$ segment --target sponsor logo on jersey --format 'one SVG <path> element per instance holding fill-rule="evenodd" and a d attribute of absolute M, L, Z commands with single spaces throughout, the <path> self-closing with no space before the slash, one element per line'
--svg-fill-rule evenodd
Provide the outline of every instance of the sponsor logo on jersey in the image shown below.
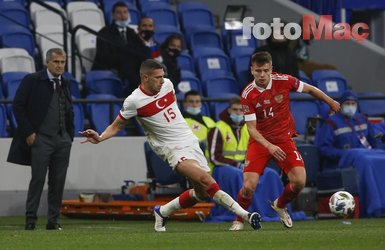
<path fill-rule="evenodd" d="M 270 100 L 264 100 L 264 104 L 269 105 L 267 104 L 271 104 Z"/>

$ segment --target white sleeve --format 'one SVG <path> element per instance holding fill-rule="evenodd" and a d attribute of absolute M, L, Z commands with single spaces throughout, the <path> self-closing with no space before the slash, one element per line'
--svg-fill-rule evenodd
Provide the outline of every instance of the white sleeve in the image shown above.
<path fill-rule="evenodd" d="M 133 96 L 131 95 L 126 98 L 120 111 L 120 115 L 125 119 L 127 120 L 137 115 L 137 111 Z"/>

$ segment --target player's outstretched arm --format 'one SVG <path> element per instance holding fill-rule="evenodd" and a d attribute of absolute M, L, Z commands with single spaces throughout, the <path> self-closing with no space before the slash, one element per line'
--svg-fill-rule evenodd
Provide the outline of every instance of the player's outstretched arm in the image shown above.
<path fill-rule="evenodd" d="M 326 103 L 330 106 L 331 111 L 336 112 L 340 111 L 340 104 L 336 101 L 327 95 L 322 91 L 316 87 L 313 86 L 305 83 L 302 91 L 303 93 L 307 93 L 320 100 L 325 102 Z"/>
<path fill-rule="evenodd" d="M 78 132 L 82 135 L 86 137 L 81 143 L 92 142 L 90 143 L 96 144 L 108 139 L 112 137 L 125 127 L 128 122 L 122 118 L 118 115 L 112 124 L 109 125 L 101 135 L 100 135 L 95 131 L 91 129 L 88 129 L 84 131 Z"/>

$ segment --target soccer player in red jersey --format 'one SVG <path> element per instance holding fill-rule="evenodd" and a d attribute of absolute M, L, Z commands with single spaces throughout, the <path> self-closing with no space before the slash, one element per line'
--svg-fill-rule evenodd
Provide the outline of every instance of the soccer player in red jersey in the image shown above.
<path fill-rule="evenodd" d="M 303 161 L 299 152 L 298 152 L 292 137 L 295 133 L 295 127 L 294 120 L 290 111 L 290 106 L 289 91 L 307 93 L 318 99 L 327 103 L 330 107 L 332 111 L 336 112 L 340 110 L 340 104 L 335 101 L 317 88 L 305 83 L 290 75 L 274 73 L 272 66 L 272 60 L 271 55 L 267 52 L 258 52 L 252 55 L 250 69 L 255 81 L 250 82 L 244 89 L 241 94 L 241 99 L 246 122 L 250 138 L 245 160 L 244 177 L 243 186 L 238 194 L 237 201 L 242 207 L 246 209 L 250 206 L 253 193 L 263 172 L 269 160 L 273 158 L 278 164 L 283 171 L 287 174 L 289 181 L 280 197 L 271 203 L 272 208 L 277 212 L 283 225 L 288 228 L 292 228 L 292 221 L 285 206 L 294 199 L 300 192 L 305 184 L 306 178 L 306 174 Z M 229 229 L 234 231 L 243 230 L 243 219 L 238 216 Z"/>

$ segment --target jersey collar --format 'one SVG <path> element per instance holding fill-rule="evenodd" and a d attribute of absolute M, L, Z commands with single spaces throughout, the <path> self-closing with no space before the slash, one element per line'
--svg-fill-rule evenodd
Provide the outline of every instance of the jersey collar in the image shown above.
<path fill-rule="evenodd" d="M 264 91 L 272 88 L 272 78 L 270 75 L 270 80 L 266 88 L 259 87 L 256 83 L 255 80 L 253 82 L 254 86 L 259 92 L 263 92 Z"/>

